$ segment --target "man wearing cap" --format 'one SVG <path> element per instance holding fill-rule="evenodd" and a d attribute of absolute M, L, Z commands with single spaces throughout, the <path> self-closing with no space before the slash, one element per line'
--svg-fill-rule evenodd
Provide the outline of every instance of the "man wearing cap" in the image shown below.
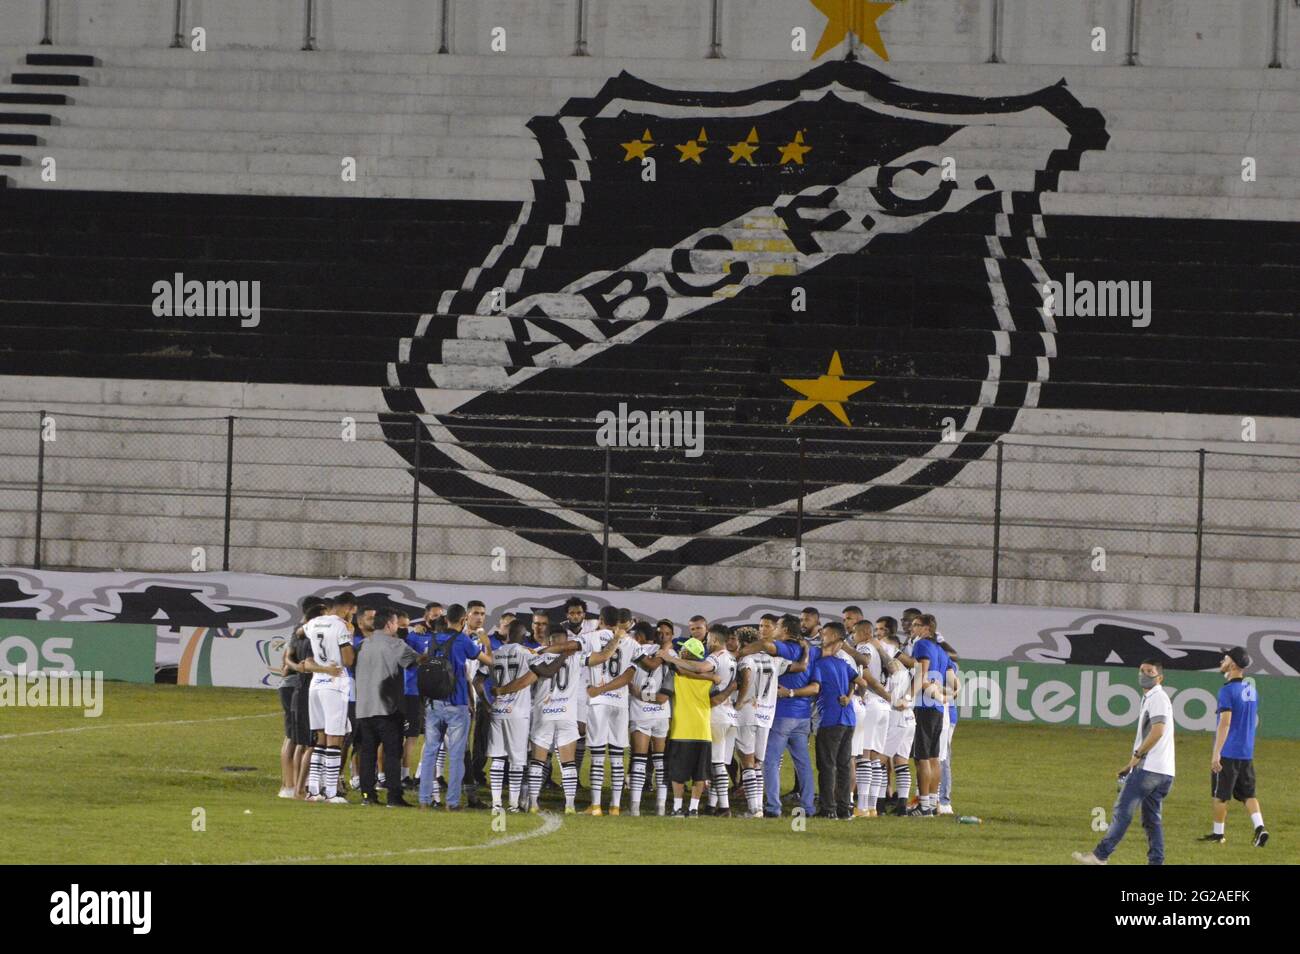
<path fill-rule="evenodd" d="M 1219 719 L 1211 757 L 1211 775 L 1213 806 L 1213 831 L 1200 840 L 1222 844 L 1225 840 L 1225 824 L 1230 800 L 1234 798 L 1243 802 L 1250 816 L 1254 832 L 1254 847 L 1264 847 L 1269 837 L 1255 793 L 1255 776 L 1253 764 L 1253 748 L 1257 720 L 1257 692 L 1255 684 L 1244 682 L 1244 672 L 1251 664 L 1251 658 L 1243 647 L 1226 648 L 1219 668 L 1226 680 L 1218 695 L 1217 711 Z"/>
<path fill-rule="evenodd" d="M 705 782 L 709 780 L 712 742 L 710 691 L 718 680 L 715 663 L 706 657 L 705 645 L 697 638 L 691 637 L 682 642 L 679 653 L 671 644 L 665 645 L 659 654 L 673 675 L 672 706 L 666 756 L 666 772 L 673 791 L 672 818 L 697 817 Z M 686 782 L 692 783 L 689 809 L 682 808 Z"/>
<path fill-rule="evenodd" d="M 1076 862 L 1089 865 L 1104 865 L 1123 837 L 1137 808 L 1141 806 L 1142 823 L 1148 838 L 1148 864 L 1161 865 L 1164 861 L 1164 843 L 1160 805 L 1171 789 L 1175 774 L 1174 725 L 1172 705 L 1169 695 L 1163 690 L 1163 663 L 1150 659 L 1139 666 L 1138 682 L 1143 692 L 1133 753 L 1127 765 L 1118 774 L 1124 783 L 1115 804 L 1111 823 L 1105 835 L 1091 853 L 1074 852 L 1072 856 Z"/>

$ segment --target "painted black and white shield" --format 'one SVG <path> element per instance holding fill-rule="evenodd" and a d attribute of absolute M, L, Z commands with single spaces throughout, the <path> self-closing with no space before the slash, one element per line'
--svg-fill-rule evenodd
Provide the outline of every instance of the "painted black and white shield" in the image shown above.
<path fill-rule="evenodd" d="M 390 365 L 384 430 L 391 445 L 415 464 L 410 414 L 421 414 L 419 460 L 422 483 L 445 500 L 572 559 L 594 576 L 602 573 L 606 454 L 596 439 L 600 411 L 703 411 L 707 436 L 701 457 L 662 447 L 622 448 L 611 456 L 608 581 L 626 587 L 722 560 L 760 543 L 795 535 L 797 437 L 803 438 L 804 530 L 835 522 L 854 512 L 890 510 L 949 483 L 1036 401 L 1056 353 L 1054 319 L 1042 309 L 1039 241 L 1045 234 L 1039 196 L 1107 139 L 1104 119 L 1059 84 L 1020 95 L 987 98 L 909 89 L 862 63 L 824 64 L 797 78 L 732 92 L 669 90 L 622 73 L 598 92 L 528 124 L 540 150 L 540 175 L 514 226 L 458 289 L 446 291 Z M 799 396 L 782 382 L 831 374 L 835 354 L 846 354 L 843 378 L 870 381 L 840 416 L 827 407 L 792 417 Z"/>

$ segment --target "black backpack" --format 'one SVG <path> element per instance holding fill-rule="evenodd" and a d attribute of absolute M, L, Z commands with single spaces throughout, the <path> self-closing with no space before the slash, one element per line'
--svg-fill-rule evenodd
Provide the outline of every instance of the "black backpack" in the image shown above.
<path fill-rule="evenodd" d="M 432 653 L 429 659 L 417 668 L 417 688 L 422 698 L 444 702 L 452 696 L 457 681 L 451 656 L 451 652 L 457 635 L 453 633 L 440 647 L 435 639 L 431 647 Z"/>

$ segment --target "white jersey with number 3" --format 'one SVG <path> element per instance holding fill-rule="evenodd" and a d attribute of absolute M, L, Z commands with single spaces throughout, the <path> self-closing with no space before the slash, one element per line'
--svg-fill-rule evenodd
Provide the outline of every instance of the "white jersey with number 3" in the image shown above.
<path fill-rule="evenodd" d="M 334 677 L 324 673 L 314 673 L 311 684 L 318 686 L 326 685 L 340 691 L 350 691 L 351 679 L 343 663 L 341 648 L 352 643 L 352 630 L 339 616 L 325 615 L 312 620 L 305 624 L 304 633 L 310 643 L 315 663 L 320 666 L 336 666 L 344 670 L 340 676 Z"/>

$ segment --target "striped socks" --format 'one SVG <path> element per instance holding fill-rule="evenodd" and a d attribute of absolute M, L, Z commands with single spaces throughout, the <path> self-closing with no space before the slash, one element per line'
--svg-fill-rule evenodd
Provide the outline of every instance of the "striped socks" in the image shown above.
<path fill-rule="evenodd" d="M 656 796 L 657 814 L 663 815 L 666 810 L 668 791 L 668 785 L 665 772 L 665 753 L 661 752 L 652 753 L 651 758 L 656 780 Z"/>
<path fill-rule="evenodd" d="M 523 807 L 521 804 L 521 793 L 523 786 L 524 766 L 511 763 L 509 769 L 509 791 L 510 805 L 513 807 Z"/>
<path fill-rule="evenodd" d="M 885 797 L 887 790 L 887 773 L 883 763 L 878 759 L 871 762 L 872 783 L 868 801 L 869 810 L 876 810 L 879 801 Z"/>
<path fill-rule="evenodd" d="M 493 809 L 499 809 L 502 804 L 502 799 L 506 770 L 506 761 L 502 758 L 494 758 L 489 772 L 489 779 L 492 804 Z"/>
<path fill-rule="evenodd" d="M 602 746 L 590 750 L 591 763 L 589 780 L 591 791 L 591 802 L 593 807 L 600 808 L 602 803 L 605 766 L 605 754 Z"/>
<path fill-rule="evenodd" d="M 541 761 L 534 759 L 529 761 L 528 779 L 530 806 L 536 808 L 539 804 L 539 799 L 546 765 Z"/>
<path fill-rule="evenodd" d="M 865 811 L 869 809 L 870 790 L 872 785 L 874 765 L 864 758 L 860 758 L 855 764 L 855 773 L 857 797 L 857 807 L 859 811 Z"/>
<path fill-rule="evenodd" d="M 631 773 L 631 791 L 630 806 L 631 814 L 635 816 L 640 814 L 640 805 L 645 785 L 649 757 L 644 754 L 639 755 L 634 754 L 632 758 Z"/>
<path fill-rule="evenodd" d="M 905 805 L 909 798 L 911 787 L 911 779 L 910 764 L 895 765 L 894 772 L 896 793 L 901 802 Z"/>
<path fill-rule="evenodd" d="M 746 798 L 748 808 L 751 814 L 757 814 L 761 809 L 762 788 L 759 774 L 757 768 L 742 768 L 742 783 Z"/>
<path fill-rule="evenodd" d="M 710 806 L 715 804 L 723 810 L 729 810 L 729 795 L 730 781 L 725 763 L 712 763 L 713 775 L 713 783 L 709 797 Z"/>
<path fill-rule="evenodd" d="M 324 794 L 326 798 L 335 798 L 338 794 L 338 785 L 342 760 L 341 749 L 336 746 L 326 746 L 323 751 L 323 782 Z"/>
<path fill-rule="evenodd" d="M 319 796 L 321 792 L 325 748 L 317 744 L 312 750 L 310 756 L 307 784 L 307 795 L 312 796 Z"/>
<path fill-rule="evenodd" d="M 576 762 L 561 762 L 562 782 L 566 804 L 566 809 L 574 807 L 578 784 L 578 768 Z"/>
<path fill-rule="evenodd" d="M 624 753 L 623 748 L 610 745 L 608 749 L 610 764 L 611 790 L 611 807 L 616 808 L 620 807 L 625 778 Z"/>

